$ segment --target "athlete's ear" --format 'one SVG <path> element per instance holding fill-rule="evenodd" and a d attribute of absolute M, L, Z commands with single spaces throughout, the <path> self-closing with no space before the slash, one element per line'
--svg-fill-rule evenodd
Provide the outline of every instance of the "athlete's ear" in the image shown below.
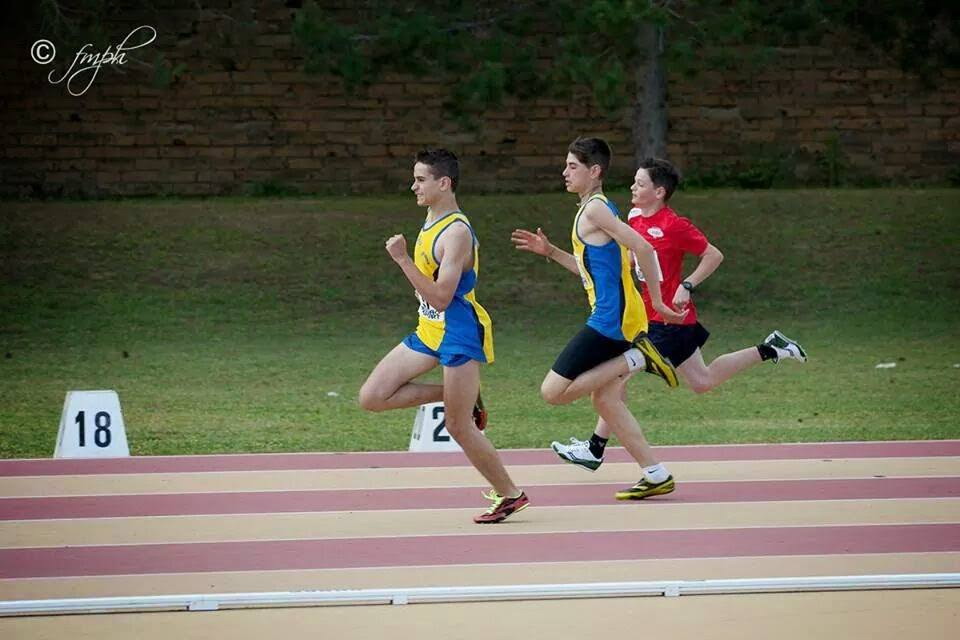
<path fill-rule="evenodd" d="M 440 187 L 441 191 L 451 190 L 452 184 L 452 179 L 448 176 L 444 176 L 440 178 Z"/>
<path fill-rule="evenodd" d="M 593 164 L 595 165 L 591 165 L 589 170 L 591 178 L 595 179 L 599 179 L 601 175 L 602 171 L 602 167 L 598 164 Z"/>

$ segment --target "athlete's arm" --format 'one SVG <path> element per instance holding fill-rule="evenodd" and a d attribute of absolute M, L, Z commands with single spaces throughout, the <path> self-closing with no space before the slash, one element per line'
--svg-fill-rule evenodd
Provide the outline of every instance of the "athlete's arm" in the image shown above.
<path fill-rule="evenodd" d="M 583 214 L 589 224 L 603 231 L 619 243 L 633 251 L 636 262 L 642 272 L 646 274 L 658 274 L 658 266 L 655 252 L 651 245 L 631 227 L 610 213 L 609 209 L 602 203 L 595 201 L 588 204 Z M 667 323 L 680 323 L 688 311 L 677 312 L 663 302 L 659 279 L 648 277 L 646 281 L 652 305 Z"/>
<path fill-rule="evenodd" d="M 404 274 L 423 299 L 432 307 L 439 311 L 444 311 L 452 300 L 466 263 L 472 254 L 473 242 L 472 235 L 465 225 L 455 224 L 443 231 L 437 242 L 436 249 L 439 260 L 439 267 L 437 277 L 435 281 L 420 271 L 407 253 L 406 242 L 402 235 L 395 235 L 386 242 L 387 251 L 400 267 Z"/>
<path fill-rule="evenodd" d="M 698 286 L 713 274 L 725 258 L 718 248 L 713 245 L 708 243 L 707 247 L 700 256 L 700 260 L 692 273 L 683 280 L 690 282 L 694 287 Z M 690 298 L 690 292 L 683 287 L 678 287 L 673 300 L 674 306 L 681 309 L 687 306 Z"/>
<path fill-rule="evenodd" d="M 528 251 L 551 259 L 575 274 L 580 275 L 574 256 L 551 243 L 542 229 L 538 228 L 536 234 L 524 229 L 517 229 L 511 233 L 511 239 L 517 249 Z"/>

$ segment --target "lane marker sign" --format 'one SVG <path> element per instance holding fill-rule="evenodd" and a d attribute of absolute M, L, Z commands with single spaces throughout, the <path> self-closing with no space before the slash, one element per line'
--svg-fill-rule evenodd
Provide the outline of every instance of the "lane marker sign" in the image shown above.
<path fill-rule="evenodd" d="M 61 417 L 54 455 L 55 458 L 81 458 L 126 457 L 130 455 L 124 422 L 117 393 L 112 390 L 75 390 L 67 392 Z"/>
<path fill-rule="evenodd" d="M 451 437 L 446 428 L 445 421 L 444 406 L 442 402 L 422 404 L 417 410 L 409 445 L 409 451 L 443 451 L 449 452 L 463 451 L 458 443 Z"/>

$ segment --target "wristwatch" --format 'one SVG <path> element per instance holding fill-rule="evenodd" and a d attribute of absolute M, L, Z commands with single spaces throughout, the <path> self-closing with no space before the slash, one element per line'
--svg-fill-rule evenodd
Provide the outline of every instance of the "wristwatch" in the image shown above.
<path fill-rule="evenodd" d="M 694 285 L 690 282 L 686 280 L 685 280 L 681 282 L 681 286 L 689 292 L 693 292 L 695 285 Z"/>

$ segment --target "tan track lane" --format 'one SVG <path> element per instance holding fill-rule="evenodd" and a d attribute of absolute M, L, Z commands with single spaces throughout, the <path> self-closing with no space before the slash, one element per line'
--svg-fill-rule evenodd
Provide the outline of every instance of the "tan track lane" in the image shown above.
<path fill-rule="evenodd" d="M 394 638 L 442 638 L 452 640 L 511 638 L 521 633 L 529 637 L 566 639 L 595 636 L 600 628 L 606 637 L 660 637 L 675 640 L 713 640 L 842 638 L 846 640 L 902 640 L 906 638 L 949 638 L 956 631 L 960 608 L 960 589 L 932 590 L 663 597 L 391 606 L 343 607 L 224 611 L 216 613 L 166 613 L 0 619 L 0 636 L 37 640 L 69 638 L 79 640 L 119 637 L 149 640 L 228 638 L 232 640 L 259 640 L 281 634 L 285 638 L 381 638 L 386 634 Z"/>
<path fill-rule="evenodd" d="M 480 475 L 471 467 L 445 467 L 439 468 L 341 469 L 306 471 L 231 472 L 8 477 L 0 478 L 0 497 L 28 497 L 127 494 L 346 489 L 363 489 L 480 486 L 484 484 Z M 906 477 L 937 477 L 960 476 L 960 457 L 927 457 L 923 458 L 878 458 L 866 459 L 680 462 L 669 464 L 671 471 L 681 481 L 795 480 L 833 478 Z M 519 465 L 508 469 L 518 485 L 634 483 L 638 477 L 638 466 L 628 463 L 610 463 L 593 474 L 559 461 L 550 465 Z"/>
<path fill-rule="evenodd" d="M 641 581 L 816 576 L 960 572 L 960 552 L 939 553 L 737 557 L 733 558 L 695 558 L 487 565 L 303 570 L 295 571 L 260 571 L 45 578 L 0 580 L 0 600 L 210 593 L 224 593 L 377 588 Z"/>
<path fill-rule="evenodd" d="M 0 547 L 52 547 L 56 546 L 203 542 L 427 535 L 483 534 L 487 535 L 552 532 L 694 529 L 721 528 L 882 524 L 960 523 L 960 498 L 911 499 L 677 504 L 658 503 L 597 505 L 570 507 L 531 507 L 513 518 L 507 525 L 482 529 L 473 524 L 470 517 L 481 510 L 479 503 L 476 509 L 417 510 L 147 517 L 77 519 L 0 522 Z"/>

